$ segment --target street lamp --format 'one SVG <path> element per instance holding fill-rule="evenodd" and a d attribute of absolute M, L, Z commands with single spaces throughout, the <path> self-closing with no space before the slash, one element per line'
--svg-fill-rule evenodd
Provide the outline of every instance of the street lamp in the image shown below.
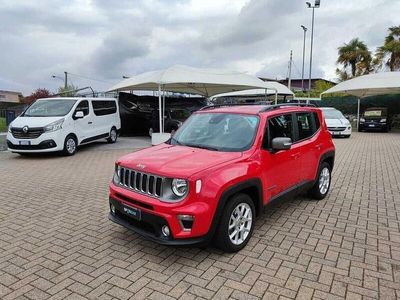
<path fill-rule="evenodd" d="M 310 2 L 306 2 L 307 8 L 312 8 L 312 19 L 311 38 L 310 55 L 310 59 L 309 78 L 309 87 L 308 96 L 310 99 L 311 93 L 311 89 L 312 63 L 313 45 L 314 24 L 314 12 L 315 8 L 319 8 L 320 6 L 320 0 L 315 0 L 314 5 L 313 7 Z"/>
<path fill-rule="evenodd" d="M 302 90 L 304 93 L 304 71 L 305 55 L 305 48 L 306 34 L 307 28 L 303 25 L 301 25 L 301 27 L 303 30 L 303 51 L 302 68 Z"/>

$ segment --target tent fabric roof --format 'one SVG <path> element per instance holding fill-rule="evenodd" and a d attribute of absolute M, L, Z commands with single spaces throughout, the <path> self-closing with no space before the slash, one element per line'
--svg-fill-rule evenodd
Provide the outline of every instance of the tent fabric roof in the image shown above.
<path fill-rule="evenodd" d="M 268 95 L 275 94 L 276 90 L 277 94 L 284 95 L 294 95 L 294 93 L 284 85 L 277 82 L 264 82 L 266 83 L 265 88 L 261 89 L 252 89 L 244 90 L 233 92 L 218 94 L 213 97 L 221 97 L 242 96 L 259 96 L 267 94 Z"/>
<path fill-rule="evenodd" d="M 356 96 L 360 98 L 365 97 L 376 95 L 389 94 L 395 94 L 400 93 L 400 72 L 383 72 L 381 73 L 377 73 L 360 76 L 340 83 L 333 87 L 322 93 L 322 95 L 330 93 L 341 93 L 341 92 L 349 94 Z"/>
<path fill-rule="evenodd" d="M 209 97 L 217 94 L 254 88 L 265 88 L 266 83 L 256 77 L 244 73 L 229 71 L 213 69 L 194 68 L 181 65 L 176 65 L 166 69 L 148 72 L 126 79 L 113 86 L 109 91 L 147 90 L 152 91 L 158 90 L 159 85 L 162 85 L 165 91 L 174 92 L 197 94 Z M 272 85 L 266 88 L 275 89 Z"/>

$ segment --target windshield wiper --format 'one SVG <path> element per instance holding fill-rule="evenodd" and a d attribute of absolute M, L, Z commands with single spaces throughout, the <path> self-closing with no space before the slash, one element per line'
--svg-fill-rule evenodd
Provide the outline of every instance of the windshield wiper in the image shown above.
<path fill-rule="evenodd" d="M 197 144 L 183 144 L 186 146 L 197 148 L 209 150 L 214 151 L 219 151 L 219 149 L 217 148 L 205 145 Z"/>
<path fill-rule="evenodd" d="M 176 139 L 177 138 L 171 137 L 170 141 L 172 142 L 173 140 L 174 144 L 175 145 L 184 145 Z"/>

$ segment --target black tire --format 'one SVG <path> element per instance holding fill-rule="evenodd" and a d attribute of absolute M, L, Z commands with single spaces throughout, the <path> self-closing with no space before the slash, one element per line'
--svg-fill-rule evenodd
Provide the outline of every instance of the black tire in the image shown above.
<path fill-rule="evenodd" d="M 242 249 L 246 246 L 252 235 L 254 227 L 256 214 L 254 204 L 252 200 L 248 195 L 244 194 L 237 194 L 232 197 L 224 207 L 222 216 L 214 237 L 214 242 L 217 247 L 226 252 L 236 252 Z M 230 222 L 231 220 L 231 216 L 234 216 L 234 210 L 240 205 L 249 209 L 250 207 L 251 215 L 251 221 L 245 221 L 237 220 L 238 224 L 233 228 L 229 229 Z M 232 242 L 229 236 L 229 232 L 233 229 L 232 235 L 237 229 L 239 225 L 240 229 L 246 227 L 250 224 L 247 222 L 251 222 L 247 234 L 243 239 L 243 235 L 247 233 L 236 234 L 244 240 L 239 243 L 241 244 L 236 244 Z"/>
<path fill-rule="evenodd" d="M 63 153 L 65 156 L 71 156 L 75 154 L 77 149 L 77 140 L 75 136 L 71 134 L 67 136 L 64 142 L 64 146 Z"/>
<path fill-rule="evenodd" d="M 351 135 L 345 135 L 347 136 L 343 136 L 346 138 L 350 138 Z"/>
<path fill-rule="evenodd" d="M 327 195 L 329 191 L 331 183 L 331 166 L 326 162 L 322 162 L 320 166 L 319 166 L 317 178 L 313 186 L 309 191 L 309 196 L 313 198 L 313 199 L 320 200 L 324 199 Z M 322 173 L 327 174 L 325 173 L 326 171 L 324 170 L 328 170 L 329 177 L 328 180 L 328 186 L 320 186 L 320 183 L 322 179 L 320 178 L 324 175 Z"/>
<path fill-rule="evenodd" d="M 111 128 L 109 135 L 108 139 L 107 137 L 107 142 L 110 143 L 115 143 L 117 142 L 118 134 L 118 133 L 115 127 Z"/>

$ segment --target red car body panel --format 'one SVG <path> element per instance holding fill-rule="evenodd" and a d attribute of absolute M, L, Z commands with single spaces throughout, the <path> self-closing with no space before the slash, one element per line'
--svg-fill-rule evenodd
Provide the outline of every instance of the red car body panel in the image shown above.
<path fill-rule="evenodd" d="M 261 202 L 264 206 L 270 201 L 292 187 L 301 183 L 315 181 L 318 168 L 320 161 L 324 154 L 334 152 L 335 149 L 320 109 L 305 107 L 283 107 L 275 110 L 260 112 L 265 106 L 254 106 L 225 107 L 201 111 L 196 113 L 233 113 L 259 115 L 260 120 L 256 136 L 253 144 L 249 150 L 241 152 L 220 152 L 177 145 L 163 144 L 135 152 L 124 156 L 118 159 L 116 164 L 134 170 L 139 170 L 144 165 L 146 173 L 173 178 L 187 179 L 189 184 L 189 191 L 183 200 L 175 203 L 164 202 L 159 199 L 130 190 L 110 182 L 110 198 L 120 202 L 130 207 L 135 206 L 129 199 L 151 206 L 153 208 L 139 207 L 142 211 L 159 216 L 166 220 L 174 240 L 202 237 L 210 232 L 220 200 L 226 191 L 239 184 L 253 179 L 261 181 Z M 310 139 L 293 143 L 291 149 L 273 153 L 261 147 L 268 119 L 278 115 L 296 112 L 316 112 L 321 126 Z M 189 231 L 184 231 L 178 219 L 177 215 L 189 215 L 194 216 L 193 228 Z M 196 184 L 197 180 L 201 180 L 201 192 L 196 194 Z"/>

